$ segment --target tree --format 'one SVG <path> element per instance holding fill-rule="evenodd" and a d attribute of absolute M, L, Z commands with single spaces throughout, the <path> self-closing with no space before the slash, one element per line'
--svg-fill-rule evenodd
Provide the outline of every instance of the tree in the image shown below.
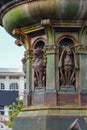
<path fill-rule="evenodd" d="M 23 107 L 23 101 L 20 101 L 19 98 L 16 98 L 16 102 L 13 102 L 9 107 L 9 108 L 11 111 L 9 114 L 9 120 L 10 120 L 8 124 L 8 126 L 12 128 L 12 123 L 14 118 L 16 117 Z"/>

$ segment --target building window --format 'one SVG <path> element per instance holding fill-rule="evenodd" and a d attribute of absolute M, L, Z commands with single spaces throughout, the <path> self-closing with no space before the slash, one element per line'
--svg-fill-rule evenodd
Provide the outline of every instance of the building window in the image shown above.
<path fill-rule="evenodd" d="M 9 79 L 19 79 L 19 76 L 9 76 Z"/>
<path fill-rule="evenodd" d="M 18 83 L 11 83 L 10 86 L 10 88 L 8 89 L 13 90 L 18 90 Z"/>
<path fill-rule="evenodd" d="M 24 89 L 26 89 L 26 83 L 24 83 Z"/>
<path fill-rule="evenodd" d="M 40 48 L 42 48 L 43 49 L 45 45 L 45 43 L 44 42 L 40 40 L 40 41 L 37 42 L 34 47 L 35 49 Z"/>
<path fill-rule="evenodd" d="M 3 90 L 5 89 L 5 87 L 4 83 L 0 83 L 0 89 Z"/>
<path fill-rule="evenodd" d="M 4 111 L 0 111 L 1 115 L 4 115 Z"/>
<path fill-rule="evenodd" d="M 0 79 L 5 79 L 7 77 L 3 76 L 0 76 Z"/>
<path fill-rule="evenodd" d="M 0 128 L 4 128 L 4 126 L 2 125 L 0 125 Z"/>
<path fill-rule="evenodd" d="M 4 107 L 4 106 L 0 106 L 0 110 L 5 108 Z"/>

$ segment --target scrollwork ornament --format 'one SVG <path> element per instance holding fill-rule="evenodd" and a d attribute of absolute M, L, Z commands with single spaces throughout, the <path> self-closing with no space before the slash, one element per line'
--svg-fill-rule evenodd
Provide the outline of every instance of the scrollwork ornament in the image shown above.
<path fill-rule="evenodd" d="M 26 50 L 24 56 L 26 60 L 28 59 L 32 59 L 33 57 L 33 50 Z"/>

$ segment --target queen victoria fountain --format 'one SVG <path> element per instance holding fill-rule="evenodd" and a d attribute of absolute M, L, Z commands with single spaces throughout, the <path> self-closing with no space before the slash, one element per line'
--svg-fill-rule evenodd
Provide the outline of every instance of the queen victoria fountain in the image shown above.
<path fill-rule="evenodd" d="M 10 35 L 16 39 L 15 43 L 19 46 L 24 46 L 25 50 L 24 54 L 24 58 L 22 59 L 25 69 L 27 88 L 26 92 L 24 96 L 24 107 L 17 117 L 13 120 L 13 130 L 87 130 L 87 67 L 87 8 L 87 0 L 0 0 L 0 23 Z"/>

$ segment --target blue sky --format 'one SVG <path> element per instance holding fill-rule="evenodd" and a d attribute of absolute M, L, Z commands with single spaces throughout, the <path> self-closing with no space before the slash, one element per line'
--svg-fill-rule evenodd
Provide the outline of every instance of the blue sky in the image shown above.
<path fill-rule="evenodd" d="M 25 51 L 23 47 L 19 47 L 16 45 L 15 44 L 15 38 L 14 38 L 8 34 L 5 30 L 5 29 L 0 26 L 0 68 L 18 68 L 22 67 L 22 64 L 21 59 L 22 59 L 24 55 L 24 51 Z"/>

